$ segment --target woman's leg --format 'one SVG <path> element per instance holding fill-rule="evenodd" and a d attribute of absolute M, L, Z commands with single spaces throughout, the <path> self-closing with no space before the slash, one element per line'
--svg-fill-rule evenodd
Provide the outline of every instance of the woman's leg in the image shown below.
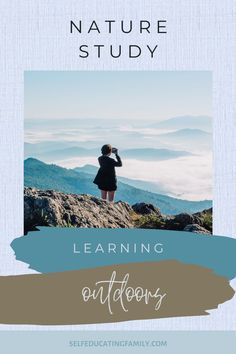
<path fill-rule="evenodd" d="M 107 191 L 101 190 L 101 198 L 105 200 L 107 199 Z"/>
<path fill-rule="evenodd" d="M 113 202 L 114 201 L 115 191 L 108 191 L 108 198 L 109 202 Z"/>

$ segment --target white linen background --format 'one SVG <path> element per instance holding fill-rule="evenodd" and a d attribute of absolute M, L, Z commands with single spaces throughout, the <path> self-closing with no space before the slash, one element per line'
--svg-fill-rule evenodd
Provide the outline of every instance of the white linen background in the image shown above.
<path fill-rule="evenodd" d="M 1 275 L 32 273 L 26 265 L 16 260 L 9 244 L 16 237 L 21 235 L 23 230 L 23 136 L 24 103 L 23 76 L 25 70 L 211 70 L 213 74 L 213 113 L 214 135 L 214 233 L 235 237 L 236 231 L 236 95 L 236 0 L 165 0 L 161 1 L 141 0 L 96 0 L 92 1 L 48 0 L 0 0 L 1 15 L 0 30 L 0 159 L 0 270 Z M 236 296 L 234 299 L 220 306 L 208 316 L 135 321 L 119 323 L 71 326 L 52 326 L 0 325 L 0 330 L 19 329 L 69 330 L 73 329 L 90 330 L 229 330 L 236 330 Z M 79 36 L 69 34 L 69 20 L 80 20 L 88 22 L 94 19 L 100 23 L 106 19 L 147 20 L 167 19 L 167 35 L 139 35 L 135 34 L 123 35 L 119 33 L 113 35 L 97 34 Z M 157 58 L 151 60 L 148 56 L 130 60 L 126 58 L 114 59 L 105 54 L 100 60 L 91 57 L 84 59 L 78 58 L 78 48 L 80 44 L 137 44 L 142 43 L 159 45 Z M 232 284 L 236 289 L 236 280 Z"/>

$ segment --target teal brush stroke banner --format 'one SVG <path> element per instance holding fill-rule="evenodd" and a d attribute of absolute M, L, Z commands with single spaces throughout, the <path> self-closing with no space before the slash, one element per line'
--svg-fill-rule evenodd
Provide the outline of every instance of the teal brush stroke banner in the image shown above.
<path fill-rule="evenodd" d="M 123 264 L 137 262 L 146 262 L 166 260 L 178 260 L 184 263 L 197 265 L 211 269 L 217 274 L 232 279 L 236 276 L 236 240 L 230 237 L 202 235 L 188 232 L 161 230 L 127 229 L 62 228 L 54 227 L 39 227 L 39 231 L 33 231 L 24 236 L 15 239 L 11 244 L 17 259 L 28 264 L 30 268 L 42 273 L 59 272 L 100 267 L 116 264 Z M 127 254 L 128 244 L 130 249 Z"/>

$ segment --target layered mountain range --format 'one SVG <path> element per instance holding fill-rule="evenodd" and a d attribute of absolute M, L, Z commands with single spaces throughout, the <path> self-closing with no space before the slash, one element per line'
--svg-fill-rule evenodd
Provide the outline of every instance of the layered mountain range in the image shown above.
<path fill-rule="evenodd" d="M 34 158 L 27 158 L 24 163 L 24 185 L 27 187 L 33 187 L 42 190 L 52 190 L 60 192 L 78 194 L 88 194 L 99 198 L 99 191 L 93 182 L 97 169 L 95 166 L 85 166 L 81 168 L 68 169 L 52 164 L 47 164 Z M 185 212 L 190 213 L 195 213 L 212 207 L 212 200 L 192 201 L 174 198 L 167 195 L 152 192 L 154 185 L 150 182 L 129 179 L 122 177 L 118 177 L 118 189 L 116 195 L 116 199 L 128 203 L 132 205 L 136 203 L 145 203 L 152 204 L 160 209 L 161 213 L 166 214 L 174 215 Z M 156 185 L 156 191 L 158 188 Z"/>

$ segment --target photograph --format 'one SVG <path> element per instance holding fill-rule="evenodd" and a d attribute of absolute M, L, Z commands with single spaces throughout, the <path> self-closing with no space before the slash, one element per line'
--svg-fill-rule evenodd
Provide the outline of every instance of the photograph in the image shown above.
<path fill-rule="evenodd" d="M 40 226 L 82 227 L 89 228 L 136 228 L 178 230 L 210 235 L 212 231 L 212 82 L 211 72 L 206 71 L 89 71 L 26 71 L 24 76 L 25 98 L 24 199 L 24 217 L 25 233 Z"/>

